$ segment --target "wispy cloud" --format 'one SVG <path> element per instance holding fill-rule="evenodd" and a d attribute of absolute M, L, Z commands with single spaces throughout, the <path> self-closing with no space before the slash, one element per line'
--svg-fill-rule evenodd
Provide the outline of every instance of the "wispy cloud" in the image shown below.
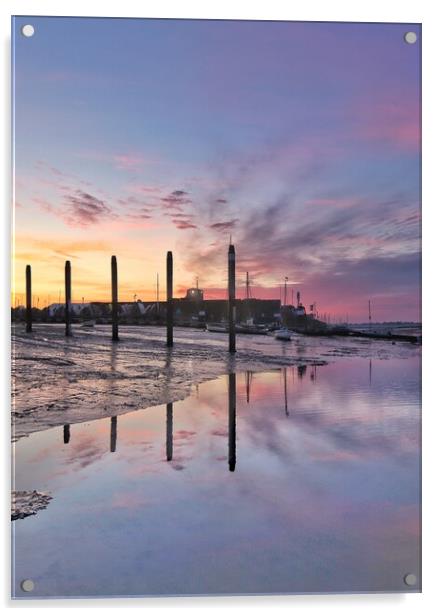
<path fill-rule="evenodd" d="M 238 221 L 238 219 L 232 219 L 232 220 L 221 222 L 217 222 L 210 225 L 210 228 L 220 232 L 229 231 L 233 229 L 237 225 Z"/>
<path fill-rule="evenodd" d="M 187 205 L 192 204 L 192 200 L 189 197 L 187 192 L 183 190 L 174 190 L 169 194 L 165 197 L 161 197 L 161 201 L 165 209 L 170 210 L 174 210 L 179 212 L 183 212 L 183 207 Z"/>
<path fill-rule="evenodd" d="M 85 227 L 91 225 L 97 224 L 103 221 L 114 218 L 115 215 L 111 208 L 101 200 L 87 192 L 77 189 L 74 193 L 66 196 L 65 201 L 67 208 L 62 211 L 62 216 L 70 226 L 76 226 Z"/>
<path fill-rule="evenodd" d="M 199 228 L 195 224 L 188 220 L 177 219 L 173 219 L 172 221 L 175 225 L 177 229 L 183 230 L 190 229 L 195 229 Z"/>

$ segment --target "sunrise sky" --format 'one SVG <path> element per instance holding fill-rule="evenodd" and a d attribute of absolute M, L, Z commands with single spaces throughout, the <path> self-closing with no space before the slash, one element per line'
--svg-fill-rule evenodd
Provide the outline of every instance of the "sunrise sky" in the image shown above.
<path fill-rule="evenodd" d="M 174 250 L 176 297 L 198 280 L 207 298 L 225 297 L 229 234 L 236 246 L 238 297 L 243 296 L 245 272 L 249 270 L 254 297 L 279 298 L 279 286 L 288 275 L 290 289 L 300 290 L 306 306 L 316 301 L 319 311 L 355 321 L 368 319 L 368 298 L 373 302 L 373 320 L 419 320 L 420 219 L 419 212 L 419 79 L 420 45 L 407 45 L 402 37 L 409 29 L 421 34 L 419 26 L 390 25 L 56 18 L 17 18 L 13 21 L 15 98 L 15 292 L 14 303 L 23 301 L 25 264 L 32 264 L 34 303 L 56 302 L 63 287 L 64 261 L 72 260 L 73 301 L 110 300 L 110 256 L 118 255 L 120 300 L 155 299 L 156 275 L 159 271 L 163 298 L 166 250 Z M 36 34 L 28 40 L 19 33 L 25 23 L 33 23 Z"/>

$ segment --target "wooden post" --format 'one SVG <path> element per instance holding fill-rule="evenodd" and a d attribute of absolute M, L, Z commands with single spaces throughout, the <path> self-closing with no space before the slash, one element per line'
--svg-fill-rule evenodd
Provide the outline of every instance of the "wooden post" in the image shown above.
<path fill-rule="evenodd" d="M 166 451 L 167 461 L 171 461 L 173 456 L 173 403 L 168 403 L 166 406 L 167 413 L 166 418 Z"/>
<path fill-rule="evenodd" d="M 65 264 L 65 336 L 72 336 L 71 327 L 71 265 L 70 261 L 66 261 Z"/>
<path fill-rule="evenodd" d="M 166 315 L 167 327 L 167 346 L 172 348 L 173 344 L 173 256 L 171 251 L 168 251 L 167 254 L 166 268 L 167 278 L 167 311 Z"/>
<path fill-rule="evenodd" d="M 229 332 L 229 352 L 234 353 L 236 352 L 236 333 L 235 329 L 236 313 L 235 290 L 235 251 L 234 246 L 230 243 L 228 254 L 228 310 Z"/>
<path fill-rule="evenodd" d="M 67 424 L 63 426 L 63 440 L 64 444 L 68 444 L 70 440 L 70 426 L 71 425 Z"/>
<path fill-rule="evenodd" d="M 117 416 L 113 416 L 112 418 L 111 416 L 111 424 L 110 445 L 110 452 L 114 452 L 116 451 L 117 429 Z"/>
<path fill-rule="evenodd" d="M 118 286 L 117 267 L 117 263 L 116 256 L 111 256 L 111 272 L 112 294 L 112 341 L 119 341 L 118 330 Z"/>
<path fill-rule="evenodd" d="M 236 464 L 236 377 L 235 373 L 230 373 L 228 376 L 228 454 L 229 470 L 234 473 Z"/>
<path fill-rule="evenodd" d="M 31 277 L 31 266 L 27 264 L 26 269 L 26 332 L 32 332 L 32 300 Z"/>

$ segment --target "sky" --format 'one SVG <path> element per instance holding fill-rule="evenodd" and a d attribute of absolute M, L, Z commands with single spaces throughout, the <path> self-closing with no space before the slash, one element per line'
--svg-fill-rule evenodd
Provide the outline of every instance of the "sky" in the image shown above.
<path fill-rule="evenodd" d="M 110 300 L 110 257 L 118 256 L 119 300 L 155 300 L 157 272 L 164 299 L 166 251 L 173 250 L 176 298 L 198 282 L 208 298 L 226 298 L 228 244 L 231 236 L 237 253 L 237 297 L 244 297 L 247 270 L 253 297 L 280 298 L 280 286 L 288 276 L 288 297 L 299 291 L 306 307 L 315 302 L 320 313 L 330 314 L 334 320 L 367 321 L 370 299 L 374 320 L 420 320 L 420 42 L 410 46 L 403 39 L 408 29 L 422 35 L 419 25 L 379 24 L 16 17 L 13 21 L 14 205 L 15 221 L 13 305 L 23 303 L 25 265 L 32 265 L 34 305 L 42 307 L 63 297 L 65 259 L 72 261 L 72 301 Z M 26 22 L 35 26 L 35 36 L 26 39 L 19 31 Z"/>

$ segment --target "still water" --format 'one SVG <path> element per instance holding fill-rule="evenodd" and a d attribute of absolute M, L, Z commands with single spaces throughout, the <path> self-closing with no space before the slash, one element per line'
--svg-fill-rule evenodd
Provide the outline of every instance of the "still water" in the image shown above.
<path fill-rule="evenodd" d="M 20 589 L 20 582 L 29 577 L 36 584 L 31 596 L 107 596 L 187 594 L 412 591 L 420 589 L 420 446 L 420 374 L 418 358 L 373 360 L 350 357 L 325 366 L 292 367 L 264 372 L 240 372 L 200 384 L 184 400 L 115 417 L 45 430 L 19 440 L 15 449 L 15 489 L 49 492 L 53 497 L 46 510 L 14 523 L 14 596 L 30 596 Z M 417 585 L 409 589 L 402 580 L 407 572 L 417 575 Z"/>

